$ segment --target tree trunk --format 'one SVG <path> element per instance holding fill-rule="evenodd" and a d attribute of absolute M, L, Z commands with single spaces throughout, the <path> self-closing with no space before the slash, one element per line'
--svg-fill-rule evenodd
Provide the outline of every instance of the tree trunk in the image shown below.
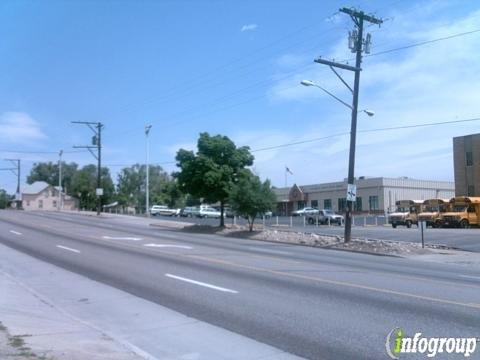
<path fill-rule="evenodd" d="M 249 231 L 252 232 L 253 230 L 253 228 L 255 217 L 249 216 L 248 217 L 249 227 Z"/>
<path fill-rule="evenodd" d="M 221 211 L 220 222 L 220 227 L 224 227 L 225 226 L 224 221 L 224 203 L 222 200 L 220 203 L 221 210 L 220 213 Z"/>

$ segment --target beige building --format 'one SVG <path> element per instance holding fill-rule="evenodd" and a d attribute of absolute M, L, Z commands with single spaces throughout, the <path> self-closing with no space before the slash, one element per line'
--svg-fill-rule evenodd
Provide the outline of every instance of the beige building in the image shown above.
<path fill-rule="evenodd" d="M 480 134 L 474 134 L 470 135 L 453 138 L 454 165 L 455 187 L 455 192 L 457 196 L 480 196 Z"/>
<path fill-rule="evenodd" d="M 48 210 L 52 211 L 58 209 L 59 200 L 62 209 L 67 210 L 78 210 L 78 200 L 64 193 L 61 194 L 61 200 L 59 194 L 59 187 L 54 187 L 43 181 L 37 181 L 30 185 L 25 186 L 22 191 L 22 206 L 24 210 Z"/>
<path fill-rule="evenodd" d="M 357 200 L 354 206 L 354 213 L 382 213 L 395 211 L 395 202 L 399 200 L 424 200 L 434 198 L 452 198 L 455 194 L 454 182 L 410 179 L 406 177 L 396 178 L 387 178 L 379 177 L 373 178 L 361 177 L 355 180 L 357 187 Z M 277 196 L 277 211 L 278 215 L 290 214 L 294 211 L 306 207 L 312 207 L 320 209 L 331 209 L 340 213 L 345 212 L 347 204 L 346 199 L 347 181 L 311 185 L 299 186 L 295 184 L 291 187 L 274 189 Z"/>

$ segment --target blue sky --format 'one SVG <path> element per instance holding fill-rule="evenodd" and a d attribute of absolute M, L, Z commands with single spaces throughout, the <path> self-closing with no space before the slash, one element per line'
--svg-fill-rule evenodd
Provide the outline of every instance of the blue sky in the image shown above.
<path fill-rule="evenodd" d="M 339 61 L 352 58 L 345 39 L 353 24 L 347 15 L 337 13 L 340 6 L 356 7 L 386 20 L 382 27 L 367 27 L 373 38 L 372 53 L 480 28 L 480 4 L 472 1 L 328 1 L 7 1 L 0 2 L 0 158 L 22 158 L 23 181 L 34 161 L 56 161 L 58 150 L 73 151 L 72 146 L 88 143 L 91 137 L 89 130 L 70 121 L 102 121 L 105 125 L 103 158 L 115 177 L 121 166 L 145 161 L 144 124 L 151 123 L 151 159 L 173 172 L 175 152 L 181 147 L 193 149 L 200 131 L 228 135 L 239 145 L 248 145 L 253 149 L 318 138 L 350 131 L 350 111 L 316 88 L 305 88 L 298 84 L 301 79 L 311 79 L 350 103 L 349 93 L 329 69 L 312 61 L 320 55 Z M 361 78 L 360 107 L 375 110 L 375 117 L 359 116 L 359 130 L 479 117 L 480 79 L 480 32 L 423 46 L 365 58 Z M 424 179 L 453 180 L 452 136 L 480 132 L 480 121 L 432 127 L 358 134 L 356 176 L 406 176 Z M 254 170 L 263 178 L 270 178 L 275 186 L 284 186 L 284 168 L 287 164 L 294 174 L 289 176 L 289 185 L 342 180 L 347 175 L 348 135 L 295 146 L 254 152 L 256 159 Z M 89 153 L 65 153 L 65 160 L 86 164 L 95 161 Z M 12 173 L 0 172 L 0 187 L 14 192 L 16 180 Z M 351 82 L 351 74 L 344 73 L 345 78 Z"/>

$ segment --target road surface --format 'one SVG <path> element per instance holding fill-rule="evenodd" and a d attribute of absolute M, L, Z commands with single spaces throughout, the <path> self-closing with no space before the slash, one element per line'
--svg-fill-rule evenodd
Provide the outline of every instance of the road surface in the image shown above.
<path fill-rule="evenodd" d="M 289 245 L 230 238 L 149 227 L 143 219 L 119 217 L 107 218 L 86 217 L 76 214 L 0 211 L 0 243 L 42 260 L 164 306 L 189 316 L 229 330 L 302 357 L 312 359 L 386 359 L 385 338 L 393 328 L 400 327 L 410 333 L 421 332 L 426 336 L 468 337 L 480 336 L 480 271 L 466 267 Z"/>

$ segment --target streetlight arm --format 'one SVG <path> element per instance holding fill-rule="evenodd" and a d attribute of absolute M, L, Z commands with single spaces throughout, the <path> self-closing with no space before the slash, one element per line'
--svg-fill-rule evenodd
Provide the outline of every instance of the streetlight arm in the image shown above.
<path fill-rule="evenodd" d="M 335 95 L 317 84 L 312 85 L 319 88 L 323 91 L 341 103 L 345 106 L 352 110 L 352 106 L 341 99 L 339 98 Z"/>

